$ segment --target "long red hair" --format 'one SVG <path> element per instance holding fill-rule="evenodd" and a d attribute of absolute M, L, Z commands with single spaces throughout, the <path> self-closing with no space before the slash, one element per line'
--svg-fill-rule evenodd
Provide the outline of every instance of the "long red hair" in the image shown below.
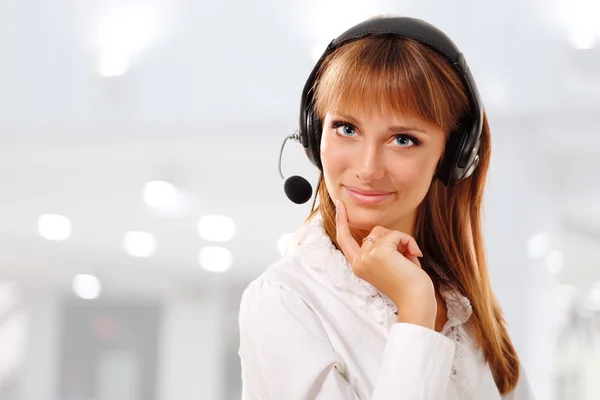
<path fill-rule="evenodd" d="M 469 109 L 469 101 L 462 83 L 457 74 L 439 54 L 413 40 L 391 35 L 379 35 L 368 37 L 346 44 L 329 55 L 322 65 L 315 84 L 314 109 L 322 121 L 328 109 L 343 110 L 350 113 L 367 106 L 380 113 L 391 112 L 418 117 L 441 128 L 448 133 L 456 128 Z M 492 290 L 487 265 L 481 221 L 484 190 L 491 156 L 490 128 L 485 116 L 479 153 L 480 163 L 472 176 L 448 188 L 434 178 L 426 196 L 418 208 L 414 236 L 424 254 L 423 265 L 436 285 L 441 281 L 433 265 L 445 274 L 453 287 L 470 300 L 473 311 L 471 319 L 476 333 L 476 338 L 491 369 L 501 394 L 510 393 L 517 384 L 519 376 L 519 359 L 509 336 L 502 310 Z M 320 211 L 325 229 L 336 245 L 335 208 L 321 174 L 317 191 L 309 219 Z"/>

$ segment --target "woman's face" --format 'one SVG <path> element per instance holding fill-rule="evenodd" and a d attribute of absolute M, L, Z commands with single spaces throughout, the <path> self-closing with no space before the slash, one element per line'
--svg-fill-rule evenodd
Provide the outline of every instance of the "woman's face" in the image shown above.
<path fill-rule="evenodd" d="M 321 142 L 321 158 L 325 183 L 328 191 L 333 201 L 342 200 L 346 206 L 350 225 L 355 229 L 369 231 L 377 225 L 412 234 L 416 215 L 416 209 L 427 193 L 445 145 L 446 139 L 443 131 L 419 119 L 409 118 L 391 113 L 380 115 L 376 113 L 351 114 L 328 111 L 323 122 L 323 132 Z"/>

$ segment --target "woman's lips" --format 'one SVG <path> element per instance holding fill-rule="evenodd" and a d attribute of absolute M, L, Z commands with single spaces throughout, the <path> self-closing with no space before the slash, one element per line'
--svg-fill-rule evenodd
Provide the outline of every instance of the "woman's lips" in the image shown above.
<path fill-rule="evenodd" d="M 393 193 L 392 192 L 372 191 L 363 191 L 359 189 L 355 189 L 344 186 L 347 193 L 352 199 L 359 203 L 366 204 L 370 204 L 370 205 L 379 203 L 385 200 L 390 197 Z"/>

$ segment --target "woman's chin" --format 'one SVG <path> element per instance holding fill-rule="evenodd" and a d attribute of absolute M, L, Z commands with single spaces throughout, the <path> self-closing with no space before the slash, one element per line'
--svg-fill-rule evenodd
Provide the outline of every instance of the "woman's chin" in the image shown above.
<path fill-rule="evenodd" d="M 348 217 L 349 225 L 353 228 L 358 230 L 371 231 L 375 226 L 382 225 L 382 221 L 378 218 L 372 216 L 364 215 L 356 215 L 363 213 L 358 212 L 356 213 L 349 213 Z"/>
<path fill-rule="evenodd" d="M 396 229 L 397 221 L 399 221 L 403 218 L 400 216 L 396 216 L 392 214 L 393 210 L 374 210 L 356 209 L 348 208 L 348 217 L 349 225 L 354 229 L 369 232 L 376 227 L 379 226 L 389 229 Z"/>

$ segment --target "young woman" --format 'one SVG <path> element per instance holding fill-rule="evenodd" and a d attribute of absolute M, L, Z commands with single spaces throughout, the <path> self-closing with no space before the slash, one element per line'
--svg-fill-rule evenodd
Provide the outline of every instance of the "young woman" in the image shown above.
<path fill-rule="evenodd" d="M 331 43 L 313 70 L 303 93 L 299 137 L 311 161 L 322 171 L 312 212 L 297 233 L 286 254 L 245 289 L 240 308 L 240 351 L 244 399 L 276 400 L 325 399 L 527 400 L 534 399 L 510 339 L 501 309 L 490 287 L 480 217 L 491 148 L 489 127 L 475 84 L 462 54 L 445 34 L 423 21 L 409 18 L 376 17 L 351 28 Z"/>

